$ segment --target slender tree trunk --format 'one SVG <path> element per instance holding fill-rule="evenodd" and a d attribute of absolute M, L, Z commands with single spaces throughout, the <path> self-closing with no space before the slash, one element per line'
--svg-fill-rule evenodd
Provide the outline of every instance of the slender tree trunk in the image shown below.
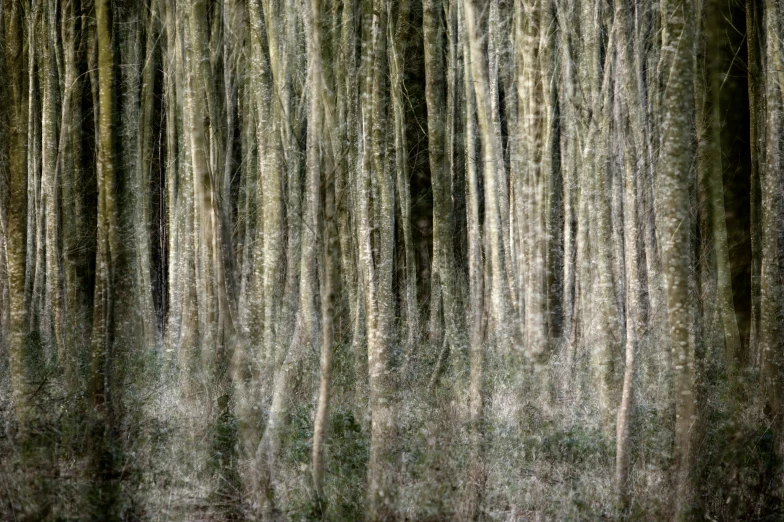
<path fill-rule="evenodd" d="M 168 245 L 167 304 L 167 316 L 165 342 L 168 350 L 174 351 L 179 344 L 182 309 L 180 296 L 178 291 L 180 286 L 180 228 L 180 209 L 181 191 L 177 175 L 179 171 L 178 148 L 178 99 L 176 74 L 177 44 L 174 6 L 164 0 L 160 0 L 165 26 L 166 40 L 164 65 L 165 75 L 164 101 L 166 116 L 166 153 L 165 168 L 168 175 L 166 187 L 166 225 Z"/>
<path fill-rule="evenodd" d="M 630 156 L 633 149 L 628 147 L 626 153 L 624 175 L 624 267 L 626 279 L 626 322 L 625 365 L 621 398 L 616 427 L 616 459 L 615 480 L 620 508 L 626 511 L 630 503 L 629 486 L 632 423 L 634 404 L 636 369 L 636 356 L 641 335 L 642 318 L 641 309 L 642 294 L 640 253 L 641 247 L 639 235 L 639 219 L 637 215 L 637 174 Z"/>
<path fill-rule="evenodd" d="M 764 7 L 766 70 L 764 83 L 765 87 L 766 129 L 764 170 L 761 174 L 761 241 L 759 342 L 762 388 L 766 412 L 777 428 L 777 449 L 780 457 L 784 452 L 784 437 L 781 433 L 782 419 L 782 400 L 784 383 L 781 332 L 781 309 L 782 305 L 779 226 L 782 218 L 781 185 L 782 154 L 781 150 L 782 128 L 784 121 L 784 111 L 779 74 L 776 64 L 780 64 L 782 55 L 780 45 L 781 22 L 777 2 L 766 1 Z"/>
<path fill-rule="evenodd" d="M 559 30 L 559 39 L 557 44 L 561 53 L 559 78 L 562 86 L 559 92 L 559 112 L 561 116 L 561 165 L 564 190 L 563 271 L 563 290 L 562 305 L 563 323 L 562 330 L 564 340 L 568 342 L 567 355 L 567 363 L 569 371 L 573 370 L 576 345 L 572 341 L 576 324 L 574 316 L 577 312 L 575 307 L 577 284 L 577 262 L 576 253 L 577 249 L 578 207 L 577 193 L 579 152 L 577 121 L 576 76 L 573 54 L 573 26 L 571 22 L 574 17 L 574 1 L 557 3 L 557 15 Z"/>
<path fill-rule="evenodd" d="M 308 31 L 307 48 L 309 65 L 307 94 L 308 98 L 307 177 L 307 201 L 308 215 L 313 221 L 308 223 L 309 228 L 303 253 L 303 264 L 307 254 L 311 267 L 302 266 L 303 276 L 309 273 L 317 256 L 322 260 L 321 320 L 320 347 L 318 343 L 319 336 L 313 335 L 312 342 L 321 350 L 319 396 L 314 425 L 312 459 L 312 477 L 318 510 L 323 510 L 324 494 L 324 443 L 327 419 L 329 410 L 334 336 L 333 317 L 335 310 L 333 303 L 333 289 L 335 285 L 336 240 L 334 222 L 334 194 L 329 183 L 326 188 L 325 219 L 323 229 L 318 222 L 321 173 L 320 150 L 322 146 L 322 113 L 321 92 L 326 86 L 323 73 L 321 56 L 323 43 L 322 28 L 322 9 L 320 0 L 312 0 L 304 7 Z M 324 251 L 318 250 L 320 244 L 316 236 L 324 231 Z M 311 288 L 316 289 L 315 277 L 309 274 Z M 310 328 L 317 328 L 318 319 L 314 316 Z M 314 303 L 308 311 L 315 315 Z"/>
<path fill-rule="evenodd" d="M 619 506 L 626 513 L 630 505 L 631 439 L 635 395 L 636 391 L 637 354 L 644 329 L 643 286 L 643 276 L 645 268 L 642 257 L 645 253 L 641 234 L 643 228 L 639 204 L 640 182 L 647 167 L 645 149 L 644 118 L 642 114 L 642 88 L 635 73 L 633 19 L 624 0 L 615 0 L 614 5 L 618 39 L 618 61 L 621 97 L 616 102 L 622 119 L 618 124 L 623 149 L 623 225 L 626 332 L 625 351 L 625 365 L 621 398 L 616 427 L 616 456 L 615 481 Z"/>
<path fill-rule="evenodd" d="M 113 517 L 117 493 L 113 483 L 115 460 L 114 450 L 115 408 L 113 393 L 113 338 L 114 278 L 118 255 L 118 242 L 115 180 L 114 119 L 114 86 L 113 75 L 114 61 L 112 43 L 112 15 L 108 0 L 98 0 L 95 5 L 97 53 L 97 83 L 93 88 L 97 93 L 97 172 L 98 196 L 96 268 L 91 349 L 91 397 L 96 416 L 93 439 L 94 464 L 100 490 L 98 512 L 107 517 Z"/>
<path fill-rule="evenodd" d="M 6 338 L 8 343 L 9 365 L 16 418 L 22 434 L 26 434 L 31 414 L 31 406 L 29 402 L 31 385 L 26 350 L 26 341 L 28 330 L 28 317 L 25 293 L 25 274 L 27 238 L 27 136 L 27 110 L 25 100 L 27 93 L 27 58 L 23 38 L 23 25 L 24 5 L 14 0 L 6 0 L 3 5 L 4 55 L 4 91 L 8 97 L 9 103 L 5 112 L 8 132 L 3 144 L 8 158 L 8 196 L 6 248 L 8 278 L 10 323 Z"/>
<path fill-rule="evenodd" d="M 115 203 L 113 112 L 114 95 L 113 86 L 113 54 L 111 40 L 111 15 L 107 0 L 99 0 L 96 4 L 98 59 L 98 147 L 98 251 L 96 263 L 96 279 L 93 336 L 92 344 L 94 400 L 102 415 L 109 419 L 111 414 L 110 382 L 111 364 L 111 322 L 112 298 L 111 294 L 114 266 L 117 253 L 117 229 Z"/>
<path fill-rule="evenodd" d="M 504 167 L 497 162 L 501 156 L 498 138 L 492 127 L 487 64 L 487 55 L 482 43 L 487 33 L 482 31 L 479 5 L 471 0 L 464 0 L 467 36 L 470 48 L 470 61 L 476 101 L 479 134 L 481 138 L 483 159 L 485 212 L 487 223 L 486 233 L 489 249 L 487 256 L 490 260 L 491 271 L 490 290 L 491 299 L 490 308 L 491 321 L 489 326 L 493 341 L 500 349 L 501 353 L 507 353 L 511 342 L 511 331 L 508 322 L 509 299 L 506 275 L 503 232 L 501 224 L 501 214 L 498 185 L 503 180 L 499 173 Z"/>
<path fill-rule="evenodd" d="M 44 218 L 41 199 L 42 163 L 42 140 L 41 123 L 38 93 L 44 69 L 41 56 L 43 52 L 34 46 L 28 52 L 28 144 L 27 148 L 28 158 L 28 205 L 27 240 L 25 270 L 26 268 L 26 298 L 29 316 L 29 332 L 34 332 L 48 342 L 47 333 L 42 323 L 45 277 L 45 267 Z M 41 21 L 43 9 L 40 3 L 35 3 L 27 16 L 29 41 L 37 41 L 42 30 Z"/>
<path fill-rule="evenodd" d="M 340 57 L 337 76 L 337 83 L 342 94 L 337 100 L 338 121 L 343 123 L 344 127 L 342 131 L 347 149 L 341 160 L 343 167 L 336 171 L 336 197 L 341 256 L 341 263 L 344 273 L 343 281 L 347 288 L 348 307 L 350 315 L 351 347 L 354 358 L 354 379 L 355 385 L 353 410 L 355 419 L 367 431 L 367 378 L 366 314 L 362 284 L 362 272 L 359 264 L 358 245 L 357 178 L 362 174 L 359 149 L 360 123 L 358 106 L 359 84 L 357 65 L 357 55 L 356 34 L 358 9 L 355 1 L 349 1 L 344 6 L 341 19 Z"/>
<path fill-rule="evenodd" d="M 675 432 L 673 470 L 673 517 L 678 520 L 686 519 L 692 499 L 693 427 L 697 414 L 694 393 L 694 360 L 693 333 L 694 307 L 690 293 L 691 284 L 690 255 L 689 174 L 694 154 L 692 145 L 693 113 L 693 60 L 695 11 L 691 1 L 667 1 L 667 10 L 663 13 L 664 29 L 662 44 L 667 75 L 662 98 L 662 128 L 667 130 L 663 133 L 659 164 L 658 192 L 660 227 L 663 239 L 662 262 L 666 279 L 666 295 L 673 366 L 672 380 L 675 400 Z"/>
<path fill-rule="evenodd" d="M 396 190 L 400 217 L 397 221 L 403 236 L 404 265 L 405 275 L 403 297 L 406 325 L 406 356 L 410 361 L 419 333 L 419 311 L 417 299 L 417 279 L 414 246 L 411 226 L 411 201 L 408 160 L 408 146 L 406 134 L 406 123 L 403 81 L 406 55 L 405 51 L 409 20 L 409 0 L 399 0 L 397 7 L 397 19 L 394 25 L 394 31 L 390 30 L 389 34 L 391 101 L 394 117 L 394 130 L 396 179 Z"/>
<path fill-rule="evenodd" d="M 199 220 L 198 225 L 200 230 L 199 241 L 206 256 L 202 261 L 207 276 L 205 301 L 209 320 L 209 336 L 203 341 L 209 351 L 202 350 L 204 360 L 210 362 L 214 371 L 224 366 L 226 353 L 233 339 L 234 323 L 228 296 L 227 282 L 220 228 L 223 222 L 218 197 L 219 190 L 213 181 L 222 163 L 213 164 L 215 153 L 211 140 L 217 139 L 218 109 L 209 104 L 216 104 L 211 70 L 204 65 L 209 63 L 209 56 L 206 48 L 196 42 L 206 42 L 206 5 L 202 2 L 195 2 L 189 15 L 189 39 L 191 45 L 189 84 L 190 93 L 189 114 L 190 123 L 189 133 L 193 175 Z M 210 116 L 210 133 L 203 124 L 205 114 Z M 202 96 L 204 92 L 208 93 L 206 97 L 208 104 L 206 111 L 202 104 Z M 214 149 L 222 152 L 224 146 L 219 142 Z"/>
<path fill-rule="evenodd" d="M 764 82 L 760 75 L 761 61 L 760 26 L 759 3 L 753 0 L 746 0 L 746 6 L 748 88 L 749 108 L 749 139 L 751 166 L 750 173 L 750 219 L 751 265 L 750 289 L 751 297 L 751 313 L 749 341 L 749 356 L 746 362 L 752 367 L 759 365 L 759 335 L 761 248 L 761 168 L 760 163 L 763 156 L 764 122 L 762 113 Z"/>
<path fill-rule="evenodd" d="M 456 298 L 454 283 L 455 273 L 453 254 L 454 224 L 450 173 L 448 169 L 448 149 L 446 132 L 447 116 L 443 46 L 444 34 L 441 16 L 444 8 L 439 0 L 423 0 L 423 29 L 426 87 L 425 92 L 428 120 L 428 148 L 433 199 L 433 261 L 431 273 L 431 296 L 441 302 L 431 302 L 431 310 L 442 311 L 445 328 L 444 348 L 438 359 L 430 384 L 435 385 L 451 346 L 456 342 L 455 302 Z M 438 330 L 430 334 L 437 340 L 443 338 Z M 436 324 L 440 323 L 436 315 Z"/>
<path fill-rule="evenodd" d="M 42 203 L 42 211 L 45 216 L 44 224 L 45 230 L 46 274 L 45 303 L 42 321 L 43 338 L 53 344 L 55 353 L 60 355 L 64 341 L 63 328 L 61 280 L 59 259 L 60 255 L 58 226 L 59 210 L 58 126 L 57 107 L 59 101 L 59 84 L 57 75 L 56 46 L 59 41 L 55 19 L 56 4 L 50 0 L 45 7 L 45 13 L 43 57 L 42 129 L 42 176 L 41 181 Z"/>
<path fill-rule="evenodd" d="M 471 55 L 467 35 L 464 28 L 463 3 L 458 3 L 458 32 L 464 58 L 463 80 L 465 91 L 465 146 L 466 168 L 466 199 L 468 250 L 469 300 L 467 323 L 469 327 L 469 405 L 471 428 L 471 464 L 466 499 L 465 520 L 475 520 L 478 516 L 485 482 L 483 429 L 484 413 L 485 334 L 484 329 L 484 282 L 481 227 L 480 222 L 480 184 L 477 165 L 477 152 L 476 117 L 474 93 L 469 65 Z"/>
<path fill-rule="evenodd" d="M 591 241 L 591 255 L 596 270 L 592 272 L 585 267 L 580 276 L 582 307 L 582 320 L 595 322 L 596 336 L 590 338 L 593 375 L 598 391 L 598 400 L 605 432 L 610 436 L 615 430 L 617 399 L 619 390 L 615 367 L 620 354 L 621 326 L 613 276 L 613 259 L 611 193 L 612 166 L 608 152 L 610 147 L 611 103 L 613 91 L 613 75 L 612 60 L 616 48 L 614 23 L 607 43 L 604 63 L 599 67 L 598 58 L 592 63 L 596 68 L 590 81 L 592 87 L 592 114 L 583 153 L 583 161 L 589 165 L 590 174 L 581 180 L 581 205 L 586 205 L 581 210 L 581 218 L 588 218 L 588 201 L 592 201 L 590 231 L 584 231 L 583 242 Z M 597 294 L 589 299 L 586 293 L 592 281 Z M 598 34 L 588 38 L 592 45 L 598 45 Z M 578 258 L 587 255 L 584 242 L 583 250 L 578 252 Z M 595 12 L 596 25 L 600 23 L 600 12 Z M 596 302 L 596 316 L 590 313 Z M 598 31 L 599 27 L 593 26 L 589 32 Z M 596 82 L 601 77 L 601 83 Z"/>
<path fill-rule="evenodd" d="M 298 290 L 299 294 L 294 333 L 283 359 L 280 369 L 276 372 L 271 406 L 264 435 L 258 449 L 265 460 L 268 504 L 265 510 L 265 517 L 272 513 L 274 491 L 276 486 L 275 479 L 281 448 L 282 429 L 285 421 L 284 415 L 290 399 L 293 378 L 303 359 L 306 347 L 320 348 L 320 321 L 317 301 L 318 290 L 317 256 L 319 249 L 318 232 L 319 228 L 321 167 L 320 163 L 321 109 L 320 98 L 317 94 L 322 84 L 320 52 L 321 46 L 321 31 L 314 25 L 306 26 L 310 34 L 308 41 L 308 51 L 310 58 L 308 106 L 308 125 L 306 164 L 306 174 L 301 233 L 302 247 L 300 258 Z M 320 7 L 317 0 L 310 8 L 320 13 Z M 288 215 L 290 220 L 295 216 Z M 287 254 L 292 255 L 291 249 Z"/>
<path fill-rule="evenodd" d="M 240 325 L 238 305 L 238 276 L 240 272 L 235 254 L 235 243 L 232 229 L 233 217 L 232 179 L 237 168 L 234 156 L 235 131 L 238 102 L 238 88 L 237 69 L 239 60 L 238 43 L 242 42 L 242 32 L 233 29 L 243 27 L 243 9 L 233 0 L 224 0 L 221 7 L 222 13 L 222 58 L 224 71 L 223 78 L 225 101 L 225 120 L 226 132 L 223 155 L 224 160 L 222 182 L 220 192 L 220 233 L 227 299 L 231 308 L 227 312 L 235 316 L 236 326 Z"/>
<path fill-rule="evenodd" d="M 133 184 L 135 196 L 133 242 L 135 248 L 137 289 L 142 331 L 140 338 L 144 347 L 152 347 L 158 338 L 157 323 L 153 298 L 152 269 L 150 230 L 151 217 L 150 196 L 153 137 L 150 132 L 153 127 L 153 107 L 155 92 L 155 82 L 157 63 L 156 41 L 159 33 L 157 24 L 158 12 L 156 2 L 152 2 L 149 8 L 149 13 L 144 25 L 146 29 L 145 50 L 144 56 L 137 56 L 138 60 L 144 60 L 133 67 L 141 66 L 139 109 L 140 117 L 137 122 L 136 167 Z"/>
<path fill-rule="evenodd" d="M 75 1 L 67 2 L 63 13 L 62 33 L 64 52 L 64 90 L 62 108 L 58 161 L 61 174 L 62 200 L 62 243 L 64 291 L 63 316 L 65 321 L 64 332 L 65 337 L 58 358 L 65 373 L 66 386 L 73 394 L 80 388 L 76 373 L 78 355 L 76 348 L 81 345 L 80 339 L 87 314 L 85 305 L 89 291 L 83 281 L 86 270 L 84 260 L 79 251 L 80 236 L 83 232 L 85 222 L 81 170 L 82 135 L 81 130 L 81 109 L 82 79 L 79 75 L 77 61 L 81 56 L 80 46 L 83 35 L 83 27 L 80 23 L 79 7 Z"/>
<path fill-rule="evenodd" d="M 378 197 L 373 204 L 376 218 L 374 225 L 378 232 L 378 240 L 375 246 L 376 257 L 371 249 L 370 220 L 366 189 L 370 183 L 361 183 L 362 201 L 361 250 L 364 269 L 368 323 L 368 350 L 369 402 L 371 422 L 371 439 L 367 491 L 369 520 L 388 520 L 394 517 L 395 486 L 392 465 L 394 426 L 394 384 L 390 362 L 393 339 L 394 307 L 392 287 L 394 263 L 394 179 L 385 159 L 386 99 L 386 39 L 383 31 L 387 24 L 389 3 L 384 0 L 374 0 L 370 29 L 370 47 L 365 87 L 368 91 L 362 109 L 367 122 L 364 126 L 366 137 L 363 164 L 363 181 L 372 181 L 378 188 Z"/>

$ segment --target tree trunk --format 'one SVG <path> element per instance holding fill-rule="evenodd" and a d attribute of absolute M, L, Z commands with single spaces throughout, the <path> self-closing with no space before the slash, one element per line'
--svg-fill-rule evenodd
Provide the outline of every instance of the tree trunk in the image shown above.
<path fill-rule="evenodd" d="M 662 148 L 659 158 L 658 203 L 660 230 L 664 239 L 662 247 L 662 263 L 666 280 L 666 295 L 673 366 L 672 382 L 675 400 L 675 434 L 673 462 L 673 517 L 678 520 L 687 519 L 692 499 L 693 427 L 697 414 L 694 393 L 694 358 L 693 335 L 694 307 L 690 293 L 692 273 L 690 269 L 690 253 L 689 174 L 694 154 L 692 145 L 693 113 L 693 88 L 694 6 L 687 0 L 667 2 L 667 10 L 663 13 L 664 33 L 662 42 L 663 58 L 668 74 L 662 98 L 662 129 L 666 129 L 662 137 Z"/>
<path fill-rule="evenodd" d="M 333 303 L 336 274 L 337 240 L 334 216 L 335 210 L 333 185 L 327 182 L 323 227 L 316 221 L 310 223 L 310 236 L 306 241 L 313 246 L 314 251 L 307 253 L 311 256 L 310 263 L 315 262 L 317 253 L 321 262 L 321 319 L 320 346 L 315 344 L 318 337 L 313 339 L 314 344 L 320 348 L 320 379 L 318 401 L 314 424 L 312 458 L 312 476 L 317 509 L 322 512 L 325 500 L 324 491 L 324 444 L 330 401 L 334 334 L 333 317 L 335 310 Z M 320 204 L 319 197 L 321 175 L 320 150 L 322 146 L 322 113 L 321 92 L 326 86 L 322 66 L 321 56 L 323 43 L 322 30 L 322 9 L 320 0 L 311 0 L 305 7 L 309 39 L 307 39 L 309 68 L 308 79 L 308 140 L 307 144 L 308 194 L 308 208 L 311 219 L 317 219 Z M 323 250 L 314 250 L 320 246 L 316 236 L 316 231 L 324 237 Z M 314 317 L 313 328 L 319 322 Z"/>
<path fill-rule="evenodd" d="M 749 345 L 749 355 L 747 363 L 751 367 L 756 367 L 759 363 L 760 272 L 761 268 L 761 159 L 763 155 L 762 144 L 765 138 L 763 112 L 764 83 L 760 77 L 761 61 L 760 25 L 759 3 L 752 0 L 746 0 L 746 6 L 748 88 L 749 108 L 749 140 L 751 164 L 750 175 L 750 220 L 751 266 L 750 288 L 751 298 Z"/>
<path fill-rule="evenodd" d="M 8 343 L 9 365 L 16 418 L 22 434 L 26 433 L 31 413 L 29 401 L 31 385 L 26 350 L 26 341 L 28 330 L 28 318 L 25 294 L 25 275 L 27 236 L 27 131 L 27 110 L 25 100 L 27 92 L 27 62 L 23 37 L 23 4 L 14 0 L 6 0 L 3 5 L 4 41 L 4 93 L 8 95 L 9 104 L 5 112 L 8 132 L 3 144 L 8 158 L 8 197 L 6 249 L 8 278 L 10 323 L 6 338 Z"/>
<path fill-rule="evenodd" d="M 97 52 L 97 84 L 92 87 L 97 93 L 97 176 L 98 190 L 97 245 L 92 337 L 91 342 L 91 401 L 96 414 L 93 438 L 94 465 L 100 491 L 100 505 L 96 507 L 104 516 L 112 517 L 117 494 L 113 479 L 115 463 L 114 451 L 115 407 L 113 394 L 114 338 L 113 334 L 115 269 L 118 257 L 118 242 L 115 179 L 114 122 L 114 85 L 113 76 L 114 62 L 112 40 L 112 15 L 108 0 L 98 0 L 95 4 Z"/>
<path fill-rule="evenodd" d="M 368 350 L 369 402 L 371 426 L 370 458 L 368 464 L 368 520 L 388 520 L 394 517 L 395 486 L 392 465 L 394 426 L 394 388 L 390 360 L 395 309 L 392 290 L 394 259 L 394 180 L 385 159 L 386 87 L 384 81 L 386 74 L 386 40 L 383 30 L 387 26 L 388 4 L 385 0 L 374 0 L 369 36 L 370 44 L 366 73 L 364 102 L 361 107 L 365 117 L 363 170 L 359 192 L 360 206 L 360 249 L 366 288 L 366 306 L 368 322 Z M 373 223 L 378 232 L 378 243 L 371 249 L 370 211 L 367 190 L 371 181 L 378 187 L 378 196 L 373 206 L 377 221 Z"/>
<path fill-rule="evenodd" d="M 769 71 L 765 76 L 765 103 L 766 129 L 764 170 L 761 174 L 761 248 L 759 342 L 762 388 L 767 416 L 774 422 L 778 432 L 776 439 L 779 456 L 784 456 L 784 436 L 781 431 L 784 421 L 782 417 L 782 400 L 784 383 L 781 332 L 781 322 L 782 304 L 779 226 L 782 220 L 781 183 L 782 156 L 781 152 L 782 126 L 784 122 L 784 104 L 778 71 L 776 77 Z M 781 22 L 776 1 L 767 1 L 764 6 L 765 20 L 766 61 L 768 69 L 781 62 L 780 40 Z"/>
<path fill-rule="evenodd" d="M 423 29 L 426 84 L 425 93 L 427 108 L 428 149 L 433 199 L 433 260 L 431 272 L 431 300 L 434 296 L 439 302 L 431 302 L 431 310 L 442 311 L 445 331 L 443 351 L 439 355 L 431 381 L 431 387 L 436 383 L 450 349 L 456 341 L 455 294 L 454 282 L 455 274 L 453 255 L 453 238 L 454 234 L 451 178 L 448 166 L 446 126 L 447 114 L 445 86 L 443 41 L 444 37 L 441 15 L 444 9 L 439 0 L 423 0 Z M 431 336 L 437 340 L 442 338 L 439 327 L 434 332 L 431 326 Z M 440 322 L 436 314 L 436 325 Z"/>
<path fill-rule="evenodd" d="M 644 330 L 643 284 L 644 266 L 642 256 L 646 254 L 641 235 L 642 223 L 639 199 L 641 192 L 640 182 L 647 167 L 646 159 L 642 88 L 635 73 L 634 44 L 635 35 L 633 21 L 625 0 L 615 0 L 614 5 L 618 39 L 618 62 L 620 85 L 620 97 L 615 103 L 619 105 L 616 112 L 624 112 L 617 124 L 623 149 L 623 225 L 625 298 L 625 311 L 626 317 L 625 364 L 622 391 L 616 427 L 616 452 L 615 483 L 618 503 L 623 512 L 627 513 L 630 505 L 631 439 L 635 395 L 637 388 L 637 354 Z"/>
<path fill-rule="evenodd" d="M 469 405 L 471 428 L 471 462 L 466 498 L 465 520 L 474 520 L 478 517 L 485 479 L 485 471 L 483 463 L 484 442 L 483 423 L 484 418 L 485 366 L 484 297 L 485 293 L 484 282 L 482 246 L 483 241 L 480 220 L 480 189 L 477 164 L 477 146 L 475 104 L 474 93 L 469 65 L 470 54 L 469 43 L 465 30 L 463 13 L 465 6 L 461 1 L 458 5 L 458 32 L 464 58 L 463 80 L 465 91 L 465 146 L 466 168 L 466 198 L 468 251 L 469 301 L 467 323 L 469 327 Z"/>
<path fill-rule="evenodd" d="M 408 32 L 409 0 L 399 0 L 397 8 L 397 18 L 394 29 L 389 31 L 389 35 L 391 102 L 394 115 L 394 127 L 396 182 L 396 190 L 400 217 L 397 225 L 402 229 L 403 241 L 405 279 L 403 297 L 406 323 L 406 356 L 410 361 L 417 340 L 420 334 L 419 311 L 417 297 L 417 280 L 414 245 L 411 227 L 411 201 L 408 160 L 408 146 L 406 134 L 406 123 L 403 80 L 406 54 L 405 47 Z"/>
<path fill-rule="evenodd" d="M 506 273 L 503 236 L 498 184 L 503 181 L 499 173 L 503 166 L 497 163 L 501 156 L 498 135 L 492 130 L 487 53 L 481 44 L 487 33 L 482 31 L 479 6 L 471 0 L 464 0 L 467 35 L 470 48 L 470 62 L 477 106 L 478 126 L 482 147 L 484 182 L 485 215 L 488 223 L 486 231 L 489 248 L 487 256 L 490 260 L 491 271 L 490 292 L 491 297 L 490 312 L 491 321 L 489 326 L 493 341 L 502 353 L 507 353 L 512 341 L 511 336 L 511 328 L 508 322 L 509 299 Z"/>

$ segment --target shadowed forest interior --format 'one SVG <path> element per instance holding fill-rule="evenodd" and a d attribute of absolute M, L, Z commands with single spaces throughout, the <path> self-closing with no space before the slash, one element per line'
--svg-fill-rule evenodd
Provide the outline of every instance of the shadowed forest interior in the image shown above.
<path fill-rule="evenodd" d="M 0 520 L 412 520 L 784 520 L 784 2 L 780 0 L 0 0 Z"/>

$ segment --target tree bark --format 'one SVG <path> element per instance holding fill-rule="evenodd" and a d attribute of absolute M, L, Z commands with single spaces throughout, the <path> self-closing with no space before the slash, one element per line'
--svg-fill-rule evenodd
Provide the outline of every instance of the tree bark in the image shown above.
<path fill-rule="evenodd" d="M 385 159 L 386 95 L 385 85 L 387 52 L 383 29 L 387 26 L 389 3 L 384 0 L 374 0 L 369 33 L 370 44 L 364 88 L 368 90 L 361 105 L 365 120 L 363 170 L 360 187 L 360 247 L 366 288 L 366 306 L 368 322 L 368 372 L 371 437 L 367 492 L 368 508 L 367 515 L 369 520 L 388 520 L 394 517 L 395 486 L 392 465 L 394 428 L 394 384 L 390 359 L 393 340 L 394 306 L 392 287 L 394 262 L 394 180 Z M 374 201 L 373 210 L 377 221 L 373 223 L 378 232 L 375 248 L 371 249 L 370 211 L 368 198 L 370 181 L 378 188 L 378 198 Z"/>
<path fill-rule="evenodd" d="M 441 340 L 439 311 L 443 312 L 444 330 L 444 348 L 439 355 L 431 381 L 431 388 L 436 384 L 450 349 L 456 343 L 455 290 L 454 284 L 455 272 L 453 253 L 454 224 L 450 174 L 448 166 L 446 126 L 447 120 L 443 46 L 444 34 L 441 17 L 444 8 L 439 0 L 423 0 L 423 28 L 427 111 L 428 149 L 433 200 L 433 260 L 431 272 L 431 313 L 435 312 L 435 325 L 431 326 L 431 336 L 436 340 Z"/>
<path fill-rule="evenodd" d="M 108 517 L 112 518 L 115 507 L 117 493 L 113 478 L 114 474 L 116 442 L 114 438 L 115 420 L 114 376 L 114 283 L 119 249 L 116 202 L 114 128 L 114 61 L 112 41 L 112 15 L 109 0 L 98 0 L 95 5 L 97 56 L 97 84 L 92 87 L 96 93 L 98 114 L 96 130 L 98 151 L 97 157 L 98 208 L 97 219 L 97 247 L 91 347 L 91 401 L 96 415 L 92 443 L 95 472 L 100 490 L 98 511 Z"/>
<path fill-rule="evenodd" d="M 764 170 L 761 174 L 761 248 L 759 322 L 759 347 L 761 364 L 760 373 L 766 413 L 778 429 L 777 450 L 780 456 L 784 455 L 784 435 L 780 432 L 784 421 L 782 414 L 782 401 L 784 382 L 783 371 L 784 361 L 781 352 L 781 305 L 782 301 L 780 253 L 781 247 L 778 227 L 782 220 L 781 183 L 782 155 L 781 151 L 782 129 L 784 122 L 784 109 L 779 74 L 776 64 L 782 63 L 779 36 L 781 29 L 781 22 L 777 2 L 767 1 L 764 6 L 766 72 L 764 81 L 766 129 Z"/>
<path fill-rule="evenodd" d="M 470 51 L 471 74 L 473 79 L 477 111 L 479 135 L 481 136 L 484 179 L 484 197 L 485 213 L 488 225 L 485 232 L 489 246 L 488 255 L 491 268 L 490 293 L 491 297 L 490 310 L 491 321 L 489 326 L 493 341 L 502 353 L 507 353 L 512 341 L 510 326 L 508 322 L 509 299 L 505 264 L 504 245 L 498 184 L 502 182 L 499 172 L 503 167 L 497 163 L 501 156 L 498 136 L 492 129 L 489 84 L 487 53 L 482 43 L 487 34 L 482 31 L 479 6 L 471 0 L 464 0 L 466 27 Z"/>
<path fill-rule="evenodd" d="M 464 26 L 464 5 L 461 1 L 458 5 L 458 31 L 464 59 L 463 78 L 465 93 L 465 147 L 466 169 L 466 199 L 468 251 L 469 301 L 467 323 L 469 327 L 469 405 L 471 428 L 471 463 L 466 499 L 465 520 L 474 520 L 478 517 L 485 479 L 485 471 L 483 463 L 484 449 L 484 412 L 485 378 L 484 281 L 482 245 L 483 241 L 480 220 L 480 188 L 477 164 L 477 145 L 475 101 L 469 62 L 471 56 L 468 39 Z"/>
<path fill-rule="evenodd" d="M 623 153 L 623 226 L 626 333 L 625 348 L 625 364 L 622 391 L 616 427 L 616 456 L 615 477 L 618 505 L 627 514 L 631 500 L 629 489 L 631 466 L 631 435 L 634 431 L 633 421 L 634 401 L 637 390 L 637 354 L 645 327 L 643 277 L 645 269 L 642 258 L 646 254 L 641 234 L 643 228 L 639 203 L 640 185 L 647 167 L 645 148 L 645 126 L 642 111 L 642 87 L 635 72 L 634 45 L 635 37 L 633 19 L 624 0 L 615 0 L 614 5 L 618 39 L 618 62 L 620 85 L 620 97 L 616 102 L 621 121 L 617 122 Z"/>
<path fill-rule="evenodd" d="M 399 0 L 397 7 L 397 19 L 394 25 L 394 30 L 390 29 L 388 46 L 390 54 L 389 62 L 391 89 L 391 102 L 394 115 L 394 133 L 396 180 L 396 191 L 400 215 L 397 226 L 402 229 L 403 241 L 405 280 L 403 294 L 406 330 L 406 356 L 410 361 L 417 340 L 420 334 L 419 310 L 417 296 L 417 277 L 414 246 L 412 232 L 411 201 L 408 158 L 408 146 L 406 132 L 406 112 L 403 99 L 404 93 L 403 81 L 406 55 L 405 51 L 409 13 L 409 0 Z"/>
<path fill-rule="evenodd" d="M 7 336 L 11 382 L 16 419 L 23 434 L 27 428 L 31 413 L 30 396 L 30 378 L 26 350 L 26 341 L 28 330 L 28 318 L 25 293 L 25 274 L 27 237 L 27 110 L 25 100 L 27 92 L 27 59 L 23 38 L 23 4 L 14 0 L 6 0 L 3 5 L 5 82 L 4 91 L 8 96 L 9 104 L 5 112 L 8 131 L 4 144 L 8 160 L 8 199 L 6 248 L 9 296 L 10 321 Z"/>
<path fill-rule="evenodd" d="M 689 0 L 667 1 L 667 8 L 663 15 L 664 32 L 662 43 L 663 60 L 667 74 L 662 97 L 662 148 L 659 158 L 658 200 L 659 226 L 663 238 L 662 251 L 662 262 L 666 283 L 666 296 L 673 367 L 672 381 L 675 404 L 675 433 L 673 461 L 673 517 L 677 520 L 687 519 L 692 500 L 693 428 L 697 415 L 694 393 L 694 356 L 693 337 L 694 306 L 689 292 L 691 287 L 690 253 L 689 176 L 694 155 L 692 143 L 693 115 L 693 90 L 694 6 Z"/>

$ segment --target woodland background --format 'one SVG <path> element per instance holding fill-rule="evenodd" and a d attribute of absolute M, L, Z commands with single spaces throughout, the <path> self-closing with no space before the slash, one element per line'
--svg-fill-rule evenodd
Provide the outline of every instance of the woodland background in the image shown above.
<path fill-rule="evenodd" d="M 0 19 L 0 518 L 4 520 L 662 520 L 781 520 L 784 516 L 784 93 L 784 2 L 777 0 L 1 0 Z"/>

